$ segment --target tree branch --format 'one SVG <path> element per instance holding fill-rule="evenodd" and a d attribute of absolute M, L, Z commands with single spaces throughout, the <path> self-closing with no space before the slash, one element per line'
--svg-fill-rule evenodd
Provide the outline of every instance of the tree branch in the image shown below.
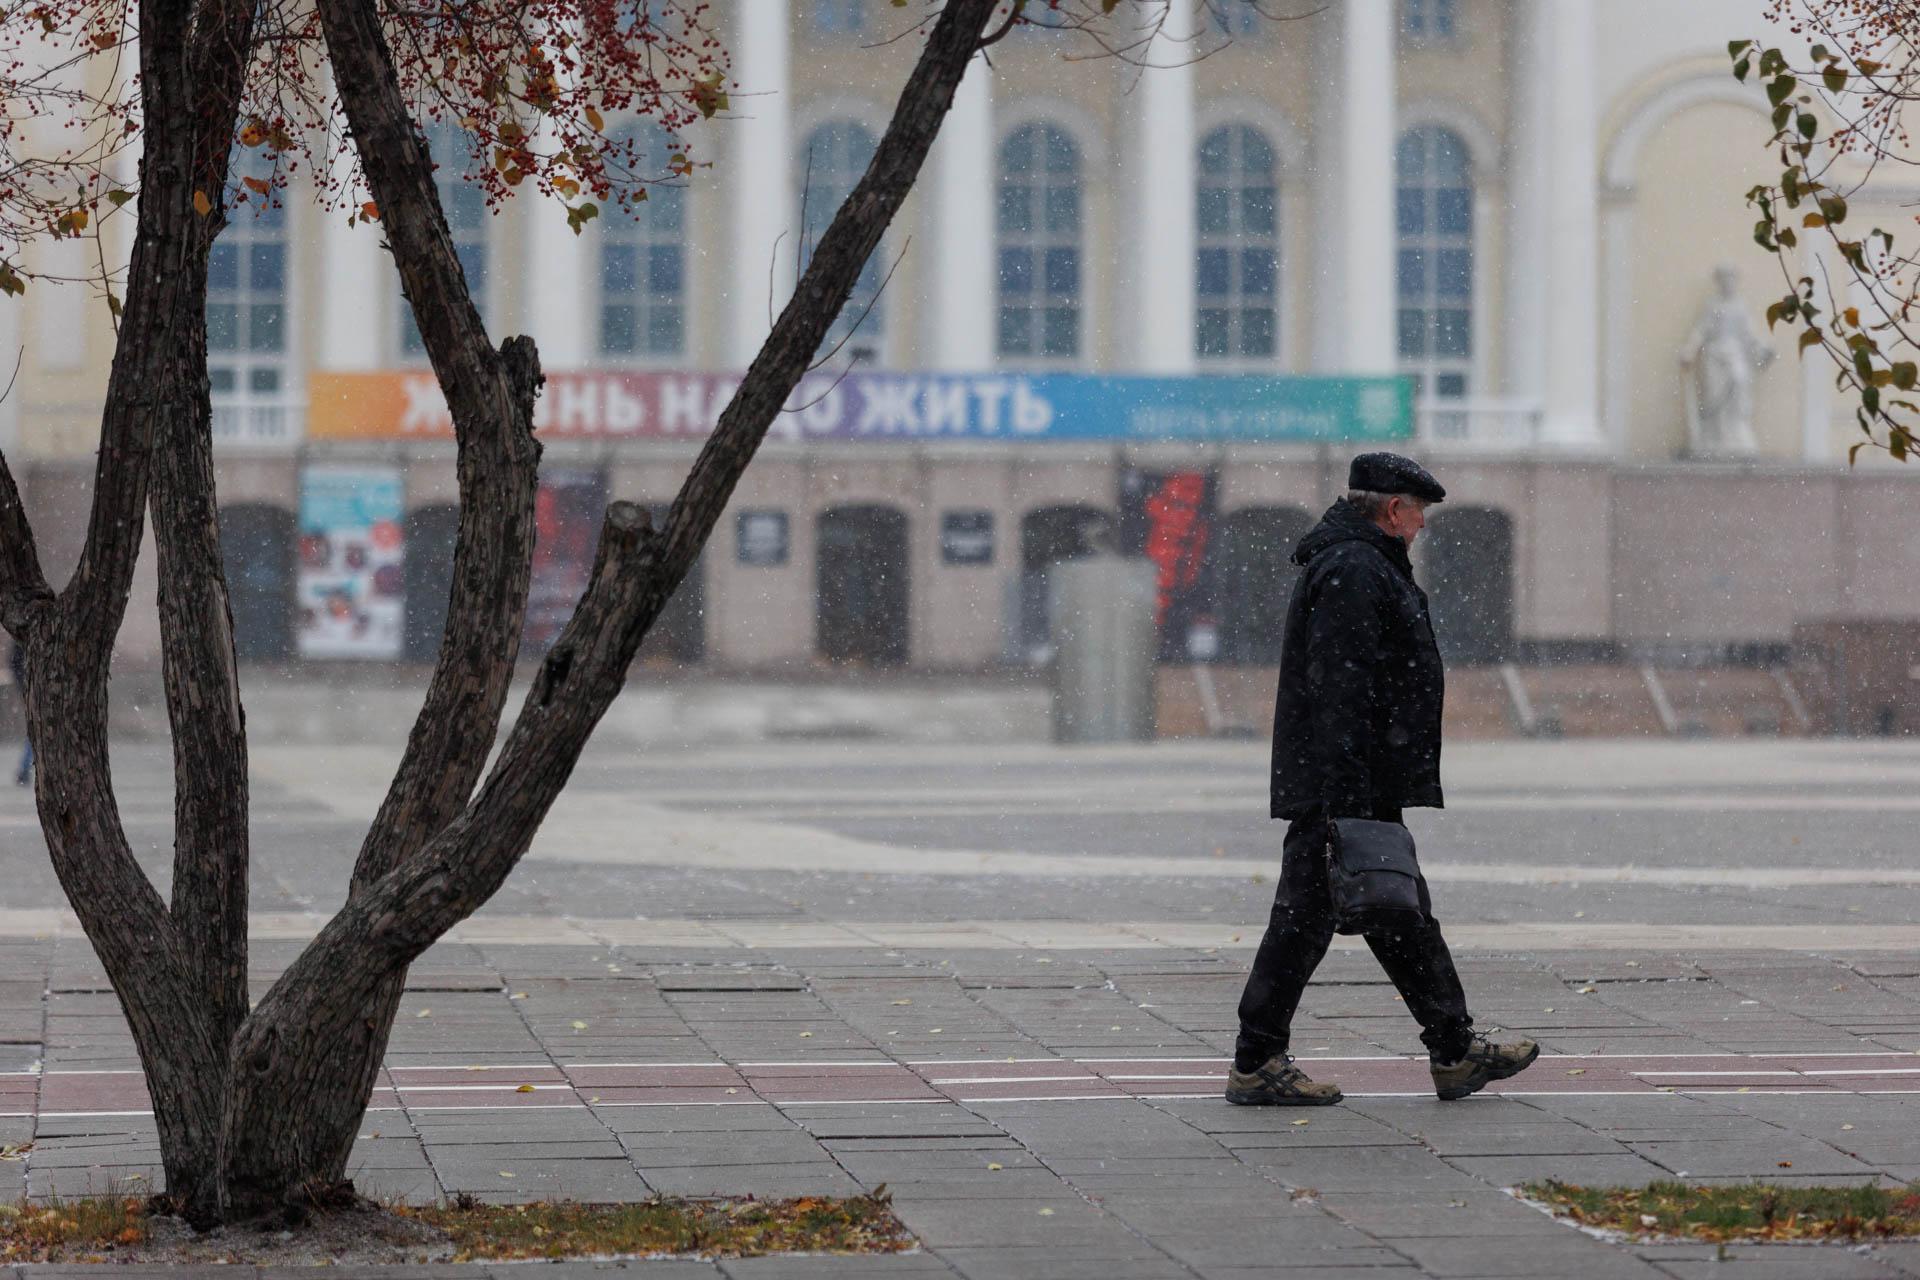
<path fill-rule="evenodd" d="M 16 481 L 4 455 L 0 452 L 0 626 L 19 638 L 26 627 L 28 613 L 33 605 L 50 600 L 52 595 L 40 564 L 35 540 Z"/>
<path fill-rule="evenodd" d="M 434 181 L 432 158 L 410 114 L 373 0 L 319 0 L 322 25 L 347 120 L 423 340 L 448 404 L 456 433 L 461 514 L 446 627 L 429 690 L 393 782 L 363 845 L 354 871 L 354 892 L 385 873 L 443 828 L 469 801 L 498 729 L 517 653 L 529 582 L 539 447 L 532 435 L 532 404 L 543 379 L 532 340 L 518 337 L 494 351 L 463 275 Z"/>
<path fill-rule="evenodd" d="M 209 195 L 213 208 L 189 224 L 194 246 L 186 255 L 195 286 L 182 301 L 179 361 L 186 367 L 189 401 L 159 420 L 149 499 L 155 537 L 163 675 L 174 756 L 175 847 L 171 914 L 195 984 L 204 998 L 212 1036 L 224 1045 L 248 1013 L 247 952 L 249 862 L 248 757 L 228 595 L 220 544 L 206 364 L 205 285 L 210 245 L 224 227 L 227 175 L 250 52 L 257 0 L 201 0 L 187 53 L 195 125 L 190 186 Z"/>
<path fill-rule="evenodd" d="M 590 735 L 618 693 L 645 633 L 688 568 L 761 440 L 795 386 L 918 174 L 995 6 L 995 0 L 949 0 L 930 36 L 871 164 L 828 228 L 796 290 L 674 503 L 664 538 L 651 537 L 643 511 L 627 502 L 609 508 L 590 584 L 575 614 L 546 658 L 489 778 L 471 804 L 424 848 L 354 895 L 268 993 L 235 1040 L 234 1091 L 222 1131 L 237 1174 L 273 1176 L 272 1154 L 296 1139 L 282 1101 L 312 1077 L 307 1048 L 354 1036 L 359 1001 L 340 997 L 386 984 L 429 945 L 487 901 L 516 865 L 569 777 Z"/>

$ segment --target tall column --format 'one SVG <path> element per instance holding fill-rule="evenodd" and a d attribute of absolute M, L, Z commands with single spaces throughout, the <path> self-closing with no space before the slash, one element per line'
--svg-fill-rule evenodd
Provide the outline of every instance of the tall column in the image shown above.
<path fill-rule="evenodd" d="M 996 152 L 993 127 L 992 68 L 983 55 L 974 56 L 931 153 L 931 198 L 926 203 L 926 249 L 915 249 L 927 266 L 927 304 L 922 310 L 922 348 L 928 368 L 954 372 L 980 372 L 993 366 L 996 347 Z"/>
<path fill-rule="evenodd" d="M 314 349 L 314 366 L 328 370 L 372 370 L 386 363 L 389 352 L 385 337 L 397 322 L 400 304 L 392 272 L 381 260 L 379 226 L 362 222 L 347 226 L 347 217 L 370 198 L 364 187 L 348 188 L 356 167 L 351 143 L 331 158 L 331 182 L 336 190 L 346 193 L 347 209 L 330 209 L 321 213 L 320 254 L 310 278 L 320 285 L 318 333 Z"/>
<path fill-rule="evenodd" d="M 797 247 L 792 217 L 790 51 L 791 25 L 788 0 L 736 0 L 736 91 L 729 96 L 737 120 L 731 164 L 734 183 L 730 352 L 734 366 L 745 369 L 771 329 L 770 316 L 778 313 L 792 293 Z"/>
<path fill-rule="evenodd" d="M 512 216 L 522 217 L 526 255 L 522 292 L 522 323 L 538 343 L 544 365 L 556 369 L 579 369 L 591 363 L 597 347 L 598 292 L 591 275 L 595 249 L 600 243 L 598 222 L 588 224 L 583 234 L 576 235 L 567 223 L 566 202 L 557 195 L 530 194 L 518 202 Z M 541 125 L 540 139 L 551 151 L 556 133 L 551 122 Z M 632 215 L 616 206 L 602 209 L 601 218 L 624 218 Z"/>
<path fill-rule="evenodd" d="M 1798 360 L 1778 362 L 1786 367 L 1773 376 L 1780 377 L 1788 368 L 1796 371 L 1801 381 L 1801 460 L 1808 464 L 1826 464 L 1836 460 L 1833 426 L 1835 399 L 1831 367 L 1822 353 L 1817 352 Z M 1803 270 L 1815 280 L 1815 296 L 1823 302 L 1830 296 L 1847 299 L 1842 306 L 1861 306 L 1865 299 L 1849 296 L 1852 278 L 1846 264 L 1839 258 L 1830 236 L 1809 234 L 1803 242 Z"/>
<path fill-rule="evenodd" d="M 1508 387 L 1514 396 L 1542 406 L 1541 444 L 1562 448 L 1597 449 L 1604 446 L 1599 420 L 1598 148 L 1593 53 L 1595 26 L 1591 0 L 1556 0 L 1519 6 L 1520 27 L 1514 53 L 1517 88 L 1510 183 L 1512 225 L 1509 231 L 1506 344 Z"/>
<path fill-rule="evenodd" d="M 1346 0 L 1315 18 L 1320 40 L 1318 63 L 1333 80 L 1318 93 L 1313 145 L 1318 176 L 1316 218 L 1320 251 L 1308 282 L 1318 319 L 1313 364 L 1322 373 L 1390 374 L 1396 367 L 1395 323 L 1394 156 L 1396 125 L 1395 43 L 1397 6 L 1390 0 Z"/>
<path fill-rule="evenodd" d="M 1194 8 L 1190 0 L 1174 0 L 1168 5 L 1167 24 L 1144 53 L 1146 64 L 1127 97 L 1129 119 L 1123 134 L 1129 183 L 1125 190 L 1131 230 L 1125 293 L 1119 307 L 1119 347 L 1128 372 L 1183 375 L 1195 370 L 1196 165 Z"/>

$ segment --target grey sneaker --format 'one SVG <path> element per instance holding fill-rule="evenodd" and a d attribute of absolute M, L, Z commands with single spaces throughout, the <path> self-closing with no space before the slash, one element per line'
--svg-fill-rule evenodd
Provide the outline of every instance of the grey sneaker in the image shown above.
<path fill-rule="evenodd" d="M 1339 1103 L 1344 1098 L 1338 1085 L 1314 1082 L 1297 1067 L 1288 1055 L 1275 1055 L 1253 1073 L 1230 1069 L 1225 1094 L 1226 1100 L 1236 1105 L 1299 1106 L 1327 1106 Z"/>
<path fill-rule="evenodd" d="M 1539 1055 L 1539 1046 L 1532 1040 L 1523 1038 L 1507 1043 L 1495 1043 L 1485 1033 L 1475 1032 L 1465 1055 L 1457 1061 L 1446 1063 L 1435 1061 L 1431 1063 L 1431 1072 L 1437 1095 L 1441 1100 L 1459 1100 L 1477 1092 L 1492 1082 L 1512 1077 L 1530 1066 Z"/>

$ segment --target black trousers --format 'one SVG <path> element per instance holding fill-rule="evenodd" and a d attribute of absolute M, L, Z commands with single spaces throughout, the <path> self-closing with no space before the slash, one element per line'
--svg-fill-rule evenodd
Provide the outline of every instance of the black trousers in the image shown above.
<path fill-rule="evenodd" d="M 1268 925 L 1239 1006 L 1240 1029 L 1235 1054 L 1237 1068 L 1248 1071 L 1289 1048 L 1290 1025 L 1307 983 L 1328 949 L 1335 931 L 1325 860 L 1327 818 L 1321 815 L 1291 821 L 1285 836 L 1282 871 Z M 1365 940 L 1422 1028 L 1422 1039 L 1434 1060 L 1452 1061 L 1464 1054 L 1473 1027 L 1461 983 L 1441 931 L 1429 912 L 1420 927 L 1367 936 Z M 1377 811 L 1378 820 L 1400 822 L 1400 811 Z M 1422 909 L 1431 908 L 1424 878 L 1419 887 Z"/>

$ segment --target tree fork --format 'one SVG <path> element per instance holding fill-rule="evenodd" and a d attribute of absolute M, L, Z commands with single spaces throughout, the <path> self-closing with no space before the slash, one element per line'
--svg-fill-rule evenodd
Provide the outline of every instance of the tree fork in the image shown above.
<path fill-rule="evenodd" d="M 620 501 L 610 505 L 589 588 L 544 664 L 486 783 L 416 852 L 367 879 L 264 998 L 235 1038 L 231 1095 L 223 1119 L 228 1194 L 237 1211 L 270 1212 L 302 1186 L 333 1179 L 364 1113 L 366 1090 L 328 1100 L 326 1117 L 312 1115 L 316 1084 L 339 1085 L 333 1046 L 348 1044 L 383 1053 L 387 1026 L 367 1036 L 366 1002 L 396 988 L 408 964 L 489 898 L 516 865 L 569 776 L 595 726 L 616 697 L 645 633 L 693 561 L 766 432 L 795 387 L 919 172 L 998 0 L 951 0 L 937 20 L 870 165 L 821 240 L 794 293 L 674 501 L 664 531 L 655 536 L 640 508 Z M 355 95 L 384 89 L 352 74 L 353 58 L 385 51 L 369 6 L 352 0 L 320 0 L 336 71 Z M 425 336 L 429 304 L 446 296 L 409 290 Z M 373 139 L 353 123 L 363 158 Z"/>

